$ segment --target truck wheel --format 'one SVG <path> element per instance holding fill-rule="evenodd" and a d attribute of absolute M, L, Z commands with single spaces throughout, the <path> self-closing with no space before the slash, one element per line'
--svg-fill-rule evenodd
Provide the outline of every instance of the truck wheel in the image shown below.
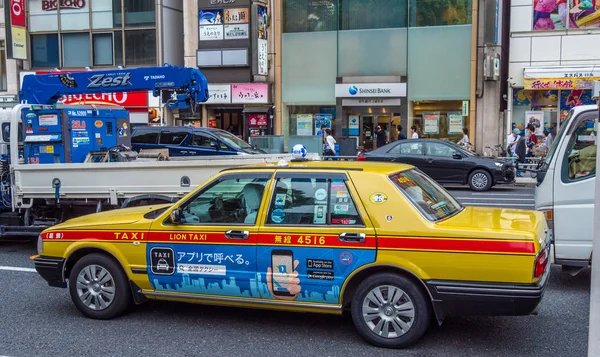
<path fill-rule="evenodd" d="M 403 348 L 412 344 L 422 337 L 429 325 L 431 314 L 429 301 L 415 284 L 407 278 L 393 274 L 385 273 L 371 276 L 360 284 L 354 294 L 351 304 L 351 311 L 354 324 L 362 338 L 368 342 L 380 347 L 393 348 Z"/>
<path fill-rule="evenodd" d="M 486 191 L 490 189 L 492 185 L 492 178 L 490 174 L 484 170 L 480 169 L 476 170 L 469 175 L 469 184 L 470 188 L 474 191 Z"/>
<path fill-rule="evenodd" d="M 132 295 L 125 275 L 120 266 L 112 259 L 102 254 L 95 253 L 85 256 L 77 261 L 70 273 L 69 278 L 69 289 L 72 300 L 78 309 L 87 317 L 97 319 L 110 319 L 121 315 L 129 306 L 132 300 Z"/>

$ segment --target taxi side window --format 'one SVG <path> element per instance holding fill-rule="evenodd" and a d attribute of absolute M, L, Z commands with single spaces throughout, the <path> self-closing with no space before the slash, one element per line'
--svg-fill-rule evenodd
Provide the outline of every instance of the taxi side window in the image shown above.
<path fill-rule="evenodd" d="M 264 190 L 269 179 L 268 177 L 258 178 L 247 177 L 241 178 L 232 177 L 218 180 L 202 191 L 197 196 L 187 203 L 182 206 L 182 215 L 180 224 L 206 225 L 217 224 L 255 224 L 260 206 L 264 195 Z"/>
<path fill-rule="evenodd" d="M 275 189 L 266 222 L 267 225 L 363 225 L 362 220 L 357 211 L 345 181 L 336 179 L 300 177 L 277 178 Z"/>
<path fill-rule="evenodd" d="M 599 115 L 595 112 L 591 112 L 580 115 L 582 116 L 572 130 L 570 139 L 564 155 L 564 160 L 563 169 L 561 173 L 561 180 L 565 183 L 587 179 L 595 176 L 596 172 L 596 155 L 597 151 L 596 140 L 597 133 L 595 125 Z"/>

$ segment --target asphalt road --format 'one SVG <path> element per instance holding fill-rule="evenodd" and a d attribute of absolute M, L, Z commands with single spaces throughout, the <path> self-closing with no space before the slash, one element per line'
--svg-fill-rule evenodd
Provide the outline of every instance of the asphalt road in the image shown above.
<path fill-rule="evenodd" d="M 33 271 L 29 256 L 35 253 L 35 243 L 0 242 L 0 356 L 64 356 L 87 355 L 120 356 L 382 356 L 425 356 L 446 357 L 455 356 L 516 357 L 556 356 L 585 357 L 587 353 L 590 271 L 585 271 L 574 277 L 562 273 L 558 267 L 553 267 L 550 284 L 537 315 L 522 317 L 454 317 L 446 319 L 442 326 L 432 326 L 422 340 L 410 349 L 399 351 L 376 348 L 363 342 L 355 332 L 350 319 L 342 317 L 213 307 L 164 302 L 150 302 L 136 308 L 124 317 L 109 321 L 96 321 L 82 317 L 72 303 L 66 289 L 51 288 Z M 519 204 L 505 198 L 499 193 L 510 193 L 516 189 L 491 191 L 497 195 L 485 201 L 491 203 Z M 454 194 L 476 204 L 483 201 L 466 190 L 457 190 Z M 520 197 L 530 191 L 517 188 L 515 194 Z M 9 270 L 15 267 L 26 268 L 21 271 Z"/>
<path fill-rule="evenodd" d="M 466 187 L 455 187 L 450 186 L 445 188 L 462 204 L 468 206 L 506 207 L 520 209 L 534 209 L 535 204 L 534 195 L 535 189 L 532 187 L 517 187 L 510 185 L 501 185 L 485 192 L 474 192 Z"/>

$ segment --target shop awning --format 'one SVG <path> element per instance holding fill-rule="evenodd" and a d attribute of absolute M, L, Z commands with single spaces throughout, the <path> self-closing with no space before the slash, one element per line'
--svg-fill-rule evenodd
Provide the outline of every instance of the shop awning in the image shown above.
<path fill-rule="evenodd" d="M 562 66 L 540 67 L 529 67 L 524 69 L 524 85 L 525 89 L 551 90 L 562 89 L 570 90 L 573 89 L 592 89 L 594 86 L 594 81 L 600 81 L 600 65 L 591 65 L 587 66 Z"/>
<path fill-rule="evenodd" d="M 246 106 L 243 110 L 242 112 L 245 113 L 266 113 L 270 111 L 271 110 L 271 106 L 251 106 L 253 107 Z"/>

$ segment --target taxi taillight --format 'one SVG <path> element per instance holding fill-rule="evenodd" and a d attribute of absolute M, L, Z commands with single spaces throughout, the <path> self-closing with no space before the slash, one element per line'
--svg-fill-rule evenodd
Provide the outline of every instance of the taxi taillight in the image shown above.
<path fill-rule="evenodd" d="M 544 273 L 546 269 L 547 265 L 549 261 L 549 247 L 547 246 L 540 251 L 536 257 L 535 262 L 533 278 L 535 279 L 539 279 Z"/>

